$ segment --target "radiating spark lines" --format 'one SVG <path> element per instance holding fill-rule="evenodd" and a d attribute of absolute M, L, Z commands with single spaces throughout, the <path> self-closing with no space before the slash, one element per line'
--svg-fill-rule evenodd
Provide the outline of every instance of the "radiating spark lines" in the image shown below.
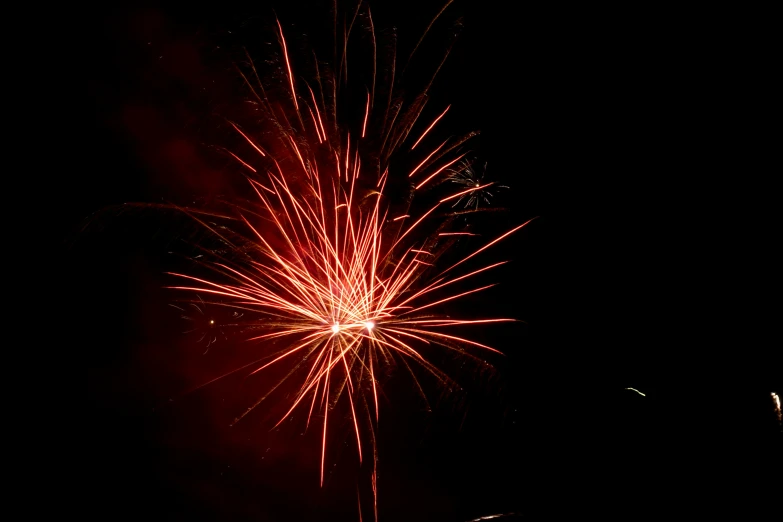
<path fill-rule="evenodd" d="M 478 235 L 455 229 L 451 219 L 437 218 L 455 201 L 487 188 L 491 183 L 459 187 L 459 192 L 438 194 L 426 207 L 412 206 L 409 199 L 393 200 L 389 180 L 408 182 L 410 198 L 465 157 L 456 148 L 470 136 L 444 141 L 424 152 L 431 131 L 449 110 L 447 106 L 409 147 L 405 141 L 421 113 L 421 107 L 398 119 L 401 107 L 374 105 L 370 91 L 360 100 L 361 116 L 356 133 L 338 123 L 335 98 L 328 105 L 321 82 L 299 89 L 281 23 L 276 23 L 285 74 L 286 99 L 270 102 L 264 89 L 254 88 L 242 74 L 274 132 L 253 132 L 250 125 L 229 122 L 244 148 L 225 151 L 245 171 L 255 208 L 237 207 L 234 233 L 245 238 L 243 250 L 202 262 L 214 275 L 199 276 L 182 272 L 168 272 L 181 282 L 170 289 L 214 296 L 222 304 L 259 318 L 257 330 L 265 331 L 248 339 L 261 354 L 257 361 L 236 369 L 260 376 L 269 366 L 290 363 L 297 367 L 284 379 L 296 389 L 277 425 L 297 410 L 306 415 L 306 425 L 321 417 L 320 482 L 323 486 L 330 426 L 334 419 L 330 412 L 339 401 L 347 408 L 360 464 L 372 449 L 372 490 L 376 492 L 377 453 L 375 435 L 380 417 L 379 379 L 395 361 L 408 370 L 418 389 L 423 389 L 409 363 L 413 363 L 446 386 L 453 381 L 427 358 L 425 347 L 438 346 L 468 357 L 484 358 L 480 353 L 501 353 L 496 349 L 447 328 L 513 322 L 511 318 L 454 319 L 436 314 L 443 305 L 489 289 L 495 285 L 479 283 L 479 276 L 505 264 L 505 260 L 478 267 L 464 264 L 527 225 L 530 220 L 498 236 L 483 240 L 460 257 L 451 257 L 444 270 L 441 259 L 465 238 L 473 242 Z M 395 143 L 392 152 L 416 153 L 415 167 L 407 171 L 390 165 L 387 143 Z M 286 347 L 273 355 L 265 351 L 273 340 L 286 341 Z M 263 398 L 236 419 L 245 417 Z M 201 222 L 217 234 L 215 226 Z M 343 56 L 341 70 L 348 68 Z M 377 498 L 372 502 L 377 516 Z"/>

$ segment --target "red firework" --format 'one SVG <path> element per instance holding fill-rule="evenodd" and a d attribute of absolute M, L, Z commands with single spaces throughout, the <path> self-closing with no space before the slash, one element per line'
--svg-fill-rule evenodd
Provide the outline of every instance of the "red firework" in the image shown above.
<path fill-rule="evenodd" d="M 509 318 L 454 319 L 437 313 L 447 303 L 487 289 L 495 285 L 469 285 L 477 275 L 505 264 L 504 260 L 476 267 L 467 262 L 527 225 L 523 223 L 461 256 L 446 255 L 465 236 L 475 235 L 458 226 L 452 210 L 454 203 L 486 190 L 492 183 L 463 185 L 444 183 L 469 166 L 459 148 L 476 133 L 431 144 L 430 132 L 440 124 L 450 107 L 442 108 L 431 121 L 418 122 L 427 101 L 426 90 L 409 105 L 396 98 L 376 96 L 375 77 L 360 102 L 361 116 L 353 128 L 345 124 L 337 105 L 345 68 L 344 57 L 336 73 L 320 69 L 312 84 L 296 80 L 281 25 L 277 26 L 281 54 L 282 90 L 263 84 L 252 63 L 242 72 L 252 109 L 247 125 L 235 118 L 228 123 L 243 145 L 224 150 L 243 169 L 253 201 L 229 202 L 236 211 L 235 227 L 218 227 L 191 213 L 224 244 L 201 261 L 213 272 L 214 278 L 172 273 L 185 282 L 170 288 L 214 297 L 254 325 L 255 334 L 248 336 L 258 351 L 258 359 L 244 367 L 252 376 L 271 366 L 289 363 L 293 368 L 284 379 L 299 388 L 277 425 L 297 409 L 307 412 L 308 427 L 314 417 L 322 418 L 320 477 L 322 486 L 331 411 L 339 401 L 349 409 L 360 463 L 364 458 L 362 448 L 372 447 L 372 485 L 375 492 L 377 461 L 375 438 L 379 417 L 379 376 L 394 364 L 409 369 L 416 364 L 447 386 L 452 380 L 426 357 L 421 349 L 429 344 L 481 359 L 481 352 L 499 352 L 491 347 L 456 334 L 448 328 L 515 321 Z M 286 349 L 270 354 L 268 340 L 286 340 Z M 409 157 L 410 167 L 399 167 L 398 156 Z M 367 16 L 375 52 L 375 35 L 368 9 Z M 237 419 L 246 416 L 266 395 Z"/>

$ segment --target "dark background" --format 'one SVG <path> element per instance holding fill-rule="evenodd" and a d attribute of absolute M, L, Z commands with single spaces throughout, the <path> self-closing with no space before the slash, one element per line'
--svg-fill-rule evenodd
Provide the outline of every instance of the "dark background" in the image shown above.
<path fill-rule="evenodd" d="M 443 14 L 443 28 L 463 16 L 464 28 L 433 89 L 433 109 L 453 103 L 452 123 L 462 130 L 482 129 L 475 147 L 490 164 L 490 173 L 510 186 L 498 227 L 539 217 L 492 255 L 514 261 L 502 276 L 503 289 L 477 304 L 526 321 L 488 336 L 507 353 L 493 375 L 460 373 L 473 386 L 427 413 L 405 383 L 392 386 L 379 437 L 379 520 L 465 521 L 492 514 L 515 513 L 527 520 L 560 520 L 576 516 L 628 520 L 732 511 L 750 520 L 772 513 L 782 442 L 769 393 L 781 393 L 780 295 L 779 104 L 766 13 L 690 12 L 657 6 L 528 8 L 503 3 L 457 1 Z M 357 477 L 353 445 L 329 455 L 334 469 L 323 490 L 318 488 L 318 442 L 292 429 L 269 433 L 261 417 L 227 428 L 243 390 L 240 380 L 168 402 L 227 363 L 214 351 L 207 360 L 184 342 L 162 286 L 177 232 L 148 215 L 84 222 L 100 208 L 132 201 L 158 201 L 221 188 L 199 153 L 213 101 L 229 91 L 196 92 L 224 72 L 218 53 L 208 52 L 249 20 L 273 21 L 275 11 L 287 29 L 317 38 L 330 9 L 324 2 L 239 5 L 226 2 L 200 7 L 96 7 L 39 15 L 23 53 L 35 88 L 25 133 L 36 143 L 26 159 L 43 218 L 33 229 L 30 262 L 42 290 L 31 297 L 36 320 L 26 329 L 32 362 L 24 366 L 23 409 L 33 448 L 25 466 L 27 509 L 97 520 L 356 520 L 357 482 L 363 503 L 369 502 L 366 474 Z M 413 44 L 442 4 L 435 2 L 385 2 L 372 8 L 376 27 L 398 26 L 401 46 Z M 438 28 L 425 42 L 437 51 Z"/>

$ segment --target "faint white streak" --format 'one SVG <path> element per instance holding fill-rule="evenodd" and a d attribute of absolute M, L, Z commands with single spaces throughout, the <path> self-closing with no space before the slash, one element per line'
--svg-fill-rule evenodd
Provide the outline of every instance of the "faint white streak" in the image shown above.
<path fill-rule="evenodd" d="M 480 521 L 496 519 L 501 517 L 512 516 L 516 515 L 516 513 L 508 513 L 504 514 L 497 514 L 485 516 L 474 519 L 472 519 L 466 522 L 480 522 Z"/>

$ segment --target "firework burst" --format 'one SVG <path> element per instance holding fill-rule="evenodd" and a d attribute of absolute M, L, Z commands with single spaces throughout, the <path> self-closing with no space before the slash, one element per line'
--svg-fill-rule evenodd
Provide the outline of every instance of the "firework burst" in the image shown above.
<path fill-rule="evenodd" d="M 452 169 L 447 179 L 451 182 L 463 188 L 463 193 L 454 203 L 451 207 L 458 207 L 461 203 L 464 208 L 478 210 L 480 206 L 486 207 L 490 206 L 497 190 L 502 189 L 508 189 L 507 185 L 500 185 L 493 182 L 487 182 L 485 178 L 487 166 L 485 162 L 480 169 L 476 167 L 475 161 L 462 160 L 458 168 Z"/>
<path fill-rule="evenodd" d="M 238 332 L 246 328 L 253 328 L 255 323 L 244 324 L 244 311 L 234 309 L 230 306 L 217 306 L 210 300 L 205 301 L 197 294 L 195 299 L 183 299 L 176 303 L 169 304 L 187 324 L 186 329 L 182 332 L 193 339 L 195 343 L 204 346 L 206 354 L 212 346 L 226 342 Z"/>
<path fill-rule="evenodd" d="M 476 283 L 480 275 L 505 264 L 504 260 L 478 266 L 472 260 L 526 225 L 527 221 L 458 255 L 454 251 L 475 233 L 460 229 L 452 207 L 466 200 L 469 207 L 488 202 L 485 184 L 460 149 L 475 133 L 435 141 L 430 132 L 443 122 L 450 108 L 441 108 L 431 120 L 422 122 L 429 84 L 419 96 L 408 102 L 394 93 L 394 64 L 385 69 L 387 89 L 375 80 L 377 47 L 370 9 L 362 12 L 363 27 L 371 37 L 373 77 L 358 99 L 346 86 L 347 62 L 344 53 L 333 69 L 315 59 L 313 81 L 302 81 L 295 73 L 282 25 L 276 27 L 280 61 L 268 82 L 250 59 L 238 68 L 247 92 L 246 108 L 225 121 L 236 142 L 221 151 L 244 175 L 252 198 L 224 200 L 228 212 L 183 209 L 213 234 L 220 247 L 205 247 L 197 262 L 209 269 L 209 277 L 174 271 L 170 273 L 181 281 L 170 288 L 207 297 L 176 305 L 181 312 L 201 325 L 202 342 L 212 345 L 219 337 L 203 308 L 212 305 L 229 309 L 235 318 L 242 318 L 242 330 L 258 355 L 254 362 L 232 371 L 260 375 L 272 365 L 289 365 L 284 382 L 297 387 L 277 425 L 296 411 L 302 411 L 307 426 L 317 423 L 321 441 L 320 481 L 322 486 L 330 428 L 338 402 L 348 409 L 359 461 L 372 459 L 372 488 L 376 489 L 377 452 L 374 439 L 380 417 L 381 378 L 394 366 L 407 370 L 421 391 L 413 366 L 418 366 L 447 387 L 453 381 L 426 356 L 428 347 L 437 346 L 480 361 L 497 349 L 463 336 L 462 327 L 512 322 L 511 318 L 456 319 L 441 313 L 446 305 L 494 286 Z M 235 420 L 241 420 L 267 397 L 267 393 Z M 346 49 L 352 21 L 342 46 Z"/>

